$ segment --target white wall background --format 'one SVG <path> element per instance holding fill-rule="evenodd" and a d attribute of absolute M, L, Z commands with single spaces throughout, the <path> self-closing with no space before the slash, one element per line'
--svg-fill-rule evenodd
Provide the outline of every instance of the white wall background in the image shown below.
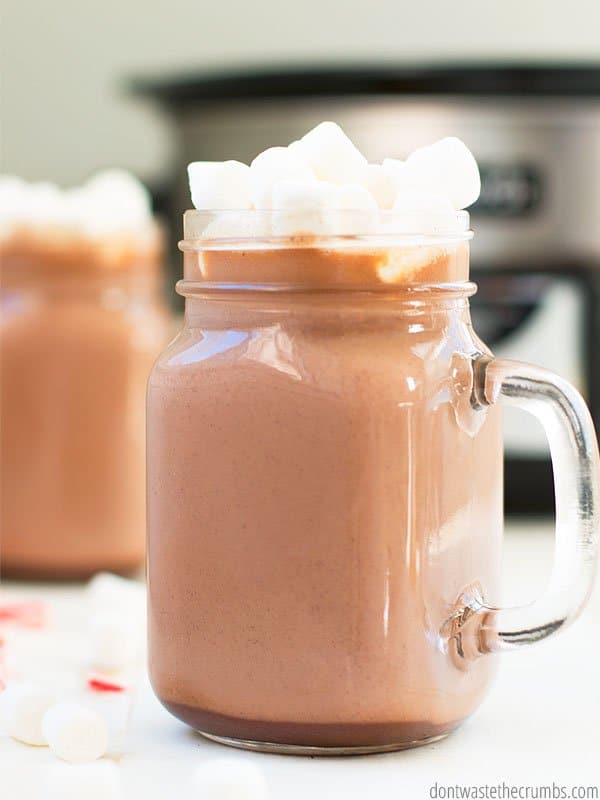
<path fill-rule="evenodd" d="M 3 0 L 0 67 L 2 78 L 2 169 L 33 179 L 52 179 L 64 183 L 79 181 L 95 168 L 122 164 L 148 179 L 158 179 L 169 156 L 169 129 L 165 118 L 147 104 L 127 96 L 122 83 L 127 77 L 145 75 L 164 76 L 174 71 L 240 64 L 307 60 L 424 60 L 454 58 L 600 59 L 600 0 L 287 0 Z"/>

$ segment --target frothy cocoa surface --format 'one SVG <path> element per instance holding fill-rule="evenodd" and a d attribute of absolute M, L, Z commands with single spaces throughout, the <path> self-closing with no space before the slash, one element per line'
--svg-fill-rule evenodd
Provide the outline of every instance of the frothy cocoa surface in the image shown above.
<path fill-rule="evenodd" d="M 481 345 L 473 338 L 464 297 L 425 298 L 416 310 L 399 295 L 303 291 L 295 285 L 293 292 L 224 292 L 187 299 L 187 326 L 157 363 L 150 378 L 148 402 L 149 602 L 150 674 L 157 695 L 170 710 L 196 728 L 221 736 L 317 746 L 360 746 L 410 743 L 449 731 L 476 708 L 489 682 L 493 665 L 486 659 L 459 667 L 444 650 L 440 631 L 462 589 L 477 580 L 488 598 L 497 596 L 502 493 L 501 422 L 497 408 L 475 415 L 468 402 L 471 353 Z M 204 280 L 278 282 L 280 271 L 332 282 L 376 283 L 382 253 L 303 252 L 187 253 L 186 276 L 190 281 L 201 266 Z M 438 282 L 466 278 L 466 248 L 429 259 L 425 252 L 411 254 L 421 267 L 409 275 Z"/>
<path fill-rule="evenodd" d="M 117 278 L 121 276 L 139 276 L 144 278 L 150 275 L 158 276 L 162 257 L 162 243 L 159 228 L 150 228 L 144 240 L 126 233 L 114 236 L 94 239 L 57 227 L 38 229 L 24 227 L 0 238 L 0 286 L 18 288 L 30 283 L 42 284 L 46 281 L 56 282 L 59 278 Z"/>
<path fill-rule="evenodd" d="M 131 241 L 106 241 L 96 244 L 57 235 L 46 240 L 35 234 L 0 242 L 3 317 L 0 323 L 0 392 L 2 501 L 0 505 L 0 566 L 3 575 L 47 577 L 83 577 L 99 569 L 126 571 L 139 567 L 143 559 L 145 527 L 145 424 L 143 412 L 147 374 L 167 335 L 168 322 L 160 301 L 155 275 L 160 256 L 158 242 L 136 251 Z"/>
<path fill-rule="evenodd" d="M 191 281 L 278 284 L 319 287 L 330 286 L 371 287 L 375 286 L 457 282 L 468 280 L 468 244 L 464 242 L 450 246 L 436 245 L 367 248 L 349 244 L 332 247 L 318 246 L 312 237 L 295 237 L 272 249 L 250 250 L 242 247 L 235 249 L 184 250 L 184 278 Z"/>

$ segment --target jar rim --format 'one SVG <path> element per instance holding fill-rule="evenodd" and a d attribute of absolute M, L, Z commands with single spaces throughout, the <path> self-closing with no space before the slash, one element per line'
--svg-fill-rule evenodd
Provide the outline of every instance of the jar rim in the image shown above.
<path fill-rule="evenodd" d="M 220 294 L 224 291 L 231 295 L 265 294 L 330 295 L 375 296 L 401 298 L 411 304 L 419 305 L 437 300 L 468 298 L 477 293 L 477 284 L 469 279 L 465 280 L 433 283 L 433 282 L 370 285 L 360 286 L 347 285 L 315 286 L 293 283 L 247 283 L 220 281 L 196 281 L 182 278 L 176 284 L 176 292 L 185 297 L 208 297 Z"/>
<path fill-rule="evenodd" d="M 446 245 L 470 240 L 474 233 L 469 228 L 470 218 L 468 211 L 413 211 L 381 210 L 370 212 L 354 209 L 316 211 L 318 233 L 273 235 L 273 224 L 291 211 L 280 209 L 212 209 L 208 210 L 189 210 L 184 213 L 184 238 L 178 244 L 181 251 L 219 250 L 312 249 L 353 248 L 420 247 L 427 245 Z"/>

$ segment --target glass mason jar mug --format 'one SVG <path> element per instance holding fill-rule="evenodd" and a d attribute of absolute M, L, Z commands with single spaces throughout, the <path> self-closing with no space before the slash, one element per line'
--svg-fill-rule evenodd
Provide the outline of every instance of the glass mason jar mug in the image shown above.
<path fill-rule="evenodd" d="M 468 299 L 476 289 L 468 280 L 468 215 L 461 211 L 445 234 L 443 220 L 434 236 L 347 236 L 289 240 L 249 237 L 237 240 L 201 236 L 211 215 L 189 211 L 185 218 L 184 277 L 177 289 L 186 297 L 185 327 L 154 366 L 148 390 L 148 548 L 150 674 L 157 695 L 171 712 L 203 734 L 228 744 L 284 752 L 360 753 L 399 749 L 444 737 L 479 706 L 496 664 L 489 654 L 542 640 L 578 616 L 591 587 L 598 539 L 599 466 L 596 440 L 589 413 L 575 389 L 543 369 L 494 358 L 471 328 Z M 554 463 L 557 511 L 555 571 L 546 593 L 530 607 L 498 608 L 502 513 L 502 405 L 513 403 L 535 414 L 545 427 Z"/>
<path fill-rule="evenodd" d="M 145 242 L 77 239 L 70 233 L 44 231 L 43 235 L 24 234 L 2 244 L 3 263 L 0 334 L 0 387 L 2 442 L 0 455 L 3 495 L 0 511 L 0 566 L 4 575 L 51 578 L 88 576 L 99 570 L 131 571 L 143 565 L 145 550 L 145 420 L 143 411 L 147 374 L 167 340 L 169 322 L 159 286 L 160 241 L 148 235 Z"/>

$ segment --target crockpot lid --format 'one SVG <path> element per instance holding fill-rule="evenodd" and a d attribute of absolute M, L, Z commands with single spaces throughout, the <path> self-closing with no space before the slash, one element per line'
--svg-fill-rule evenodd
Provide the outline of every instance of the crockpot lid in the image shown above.
<path fill-rule="evenodd" d="M 578 97 L 600 97 L 600 64 L 511 64 L 481 65 L 474 63 L 422 66 L 348 65 L 287 68 L 279 71 L 275 67 L 176 76 L 166 79 L 141 79 L 131 82 L 134 93 L 150 96 L 171 105 L 242 99 L 246 101 L 274 98 L 306 98 L 322 96 L 397 95 L 519 96 Z"/>

